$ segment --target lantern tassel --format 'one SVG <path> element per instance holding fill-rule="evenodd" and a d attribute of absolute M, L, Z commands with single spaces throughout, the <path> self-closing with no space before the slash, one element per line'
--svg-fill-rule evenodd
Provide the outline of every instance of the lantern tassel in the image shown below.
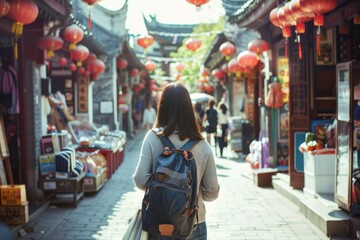
<path fill-rule="evenodd" d="M 302 59 L 302 49 L 300 36 L 301 35 L 297 34 L 298 48 L 298 53 L 299 59 Z"/>
<path fill-rule="evenodd" d="M 14 22 L 12 25 L 12 32 L 17 36 L 18 36 L 22 35 L 23 31 L 23 24 L 18 22 Z"/>
<path fill-rule="evenodd" d="M 76 45 L 76 44 L 77 43 L 73 42 L 69 44 L 69 50 L 71 50 L 75 49 Z"/>
<path fill-rule="evenodd" d="M 88 19 L 88 25 L 89 31 L 92 27 L 91 14 L 91 12 L 89 12 Z"/>
<path fill-rule="evenodd" d="M 285 56 L 287 59 L 288 55 L 288 39 L 286 36 L 285 41 L 285 50 L 284 48 L 285 52 Z"/>
<path fill-rule="evenodd" d="M 51 49 L 47 51 L 47 57 L 50 58 L 54 57 L 55 55 L 53 50 Z"/>
<path fill-rule="evenodd" d="M 316 39 L 317 43 L 318 56 L 322 55 L 321 54 L 320 43 L 320 26 L 318 26 Z"/>

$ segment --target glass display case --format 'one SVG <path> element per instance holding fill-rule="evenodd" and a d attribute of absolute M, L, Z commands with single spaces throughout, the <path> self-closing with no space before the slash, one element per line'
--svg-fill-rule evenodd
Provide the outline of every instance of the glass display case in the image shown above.
<path fill-rule="evenodd" d="M 360 215 L 360 175 L 358 174 L 359 170 L 358 151 L 360 151 L 360 94 L 357 94 L 357 90 L 356 86 L 360 83 L 360 62 L 347 62 L 338 64 L 336 66 L 337 98 L 337 133 L 336 156 L 335 199 L 339 207 L 347 211 L 352 215 Z"/>

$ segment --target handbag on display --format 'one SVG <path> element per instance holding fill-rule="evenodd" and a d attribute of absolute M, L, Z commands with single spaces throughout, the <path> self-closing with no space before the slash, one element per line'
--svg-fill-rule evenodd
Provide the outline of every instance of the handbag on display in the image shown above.
<path fill-rule="evenodd" d="M 148 240 L 148 234 L 147 232 L 142 230 L 141 209 L 138 209 L 135 215 L 131 220 L 123 237 L 122 240 Z"/>

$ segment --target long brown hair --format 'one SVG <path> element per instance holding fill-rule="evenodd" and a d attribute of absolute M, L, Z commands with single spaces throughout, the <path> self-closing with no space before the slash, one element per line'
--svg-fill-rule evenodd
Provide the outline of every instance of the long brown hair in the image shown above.
<path fill-rule="evenodd" d="M 164 128 L 163 132 L 165 136 L 168 136 L 174 132 L 178 132 L 180 140 L 183 140 L 187 138 L 192 139 L 194 138 L 203 139 L 203 137 L 197 124 L 189 92 L 184 86 L 178 83 L 169 83 L 164 89 L 158 102 L 157 109 L 157 114 L 155 126 L 157 128 Z"/>

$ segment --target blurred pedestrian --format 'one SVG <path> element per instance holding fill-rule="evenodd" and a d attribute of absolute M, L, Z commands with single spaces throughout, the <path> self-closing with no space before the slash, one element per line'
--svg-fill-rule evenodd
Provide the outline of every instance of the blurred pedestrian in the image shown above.
<path fill-rule="evenodd" d="M 204 119 L 203 117 L 203 122 L 205 123 L 207 135 L 207 140 L 211 145 L 211 136 L 215 137 L 214 138 L 215 145 L 214 145 L 216 148 L 216 134 L 218 122 L 218 113 L 216 109 L 214 108 L 215 104 L 215 100 L 212 100 L 212 99 L 208 101 L 208 107 L 205 112 Z"/>
<path fill-rule="evenodd" d="M 205 114 L 203 107 L 202 109 L 202 104 L 200 102 L 196 102 L 194 108 L 195 112 L 195 116 L 201 131 L 203 131 L 203 123 L 202 119 L 204 118 L 204 114 Z"/>
<path fill-rule="evenodd" d="M 147 107 L 144 111 L 143 118 L 142 127 L 148 129 L 152 129 L 155 122 L 156 118 L 156 113 L 154 108 L 153 108 L 151 103 L 149 103 Z"/>
<path fill-rule="evenodd" d="M 228 118 L 230 117 L 227 106 L 226 106 L 224 102 L 220 102 L 218 106 L 218 111 L 219 125 L 221 128 L 221 135 L 216 137 L 218 137 L 218 143 L 220 151 L 220 157 L 223 157 L 223 149 L 228 146 L 227 145 L 228 126 Z"/>
<path fill-rule="evenodd" d="M 192 232 L 187 239 L 202 240 L 207 240 L 207 229 L 205 220 L 205 208 L 204 201 L 213 201 L 218 197 L 219 187 L 213 153 L 211 147 L 204 139 L 197 125 L 192 104 L 189 93 L 185 87 L 178 83 L 170 83 L 164 89 L 159 100 L 157 107 L 157 116 L 155 124 L 155 128 L 164 129 L 159 133 L 163 136 L 167 136 L 174 145 L 176 149 L 180 149 L 189 139 L 197 139 L 201 140 L 191 149 L 196 164 L 197 172 L 197 191 L 198 205 L 197 220 Z M 148 180 L 154 173 L 158 157 L 163 151 L 164 147 L 160 139 L 154 131 L 148 131 L 143 141 L 140 153 L 139 161 L 135 173 L 134 178 L 136 185 L 139 189 L 146 190 Z M 149 233 L 149 240 L 158 240 L 173 239 L 178 240 L 179 238 L 155 236 Z M 164 206 L 157 206 L 160 208 Z"/>

